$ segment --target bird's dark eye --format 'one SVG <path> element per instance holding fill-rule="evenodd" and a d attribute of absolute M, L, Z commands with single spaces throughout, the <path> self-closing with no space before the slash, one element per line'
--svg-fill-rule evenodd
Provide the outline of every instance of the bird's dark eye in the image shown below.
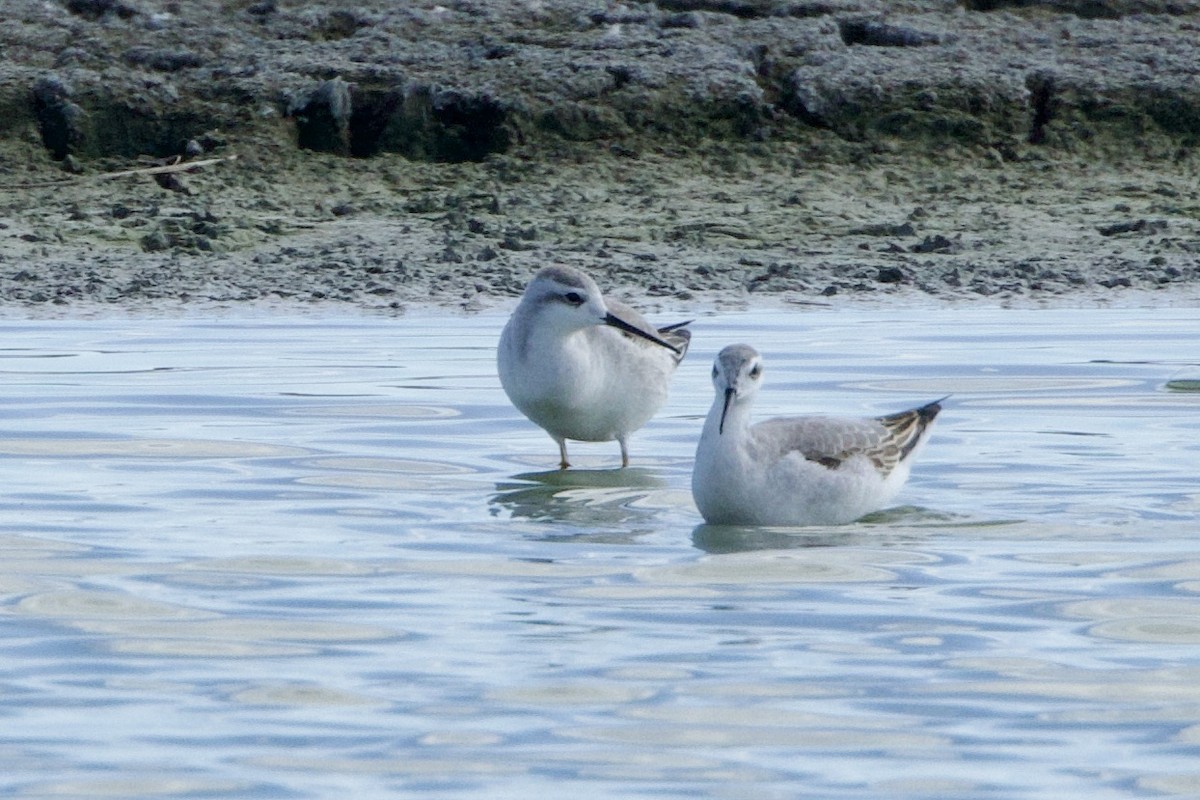
<path fill-rule="evenodd" d="M 577 306 L 582 305 L 584 301 L 584 297 L 580 293 L 572 291 L 565 294 L 564 298 L 570 305 Z"/>
<path fill-rule="evenodd" d="M 762 368 L 760 364 L 756 364 L 749 372 L 749 376 L 754 379 L 759 378 L 762 372 Z"/>

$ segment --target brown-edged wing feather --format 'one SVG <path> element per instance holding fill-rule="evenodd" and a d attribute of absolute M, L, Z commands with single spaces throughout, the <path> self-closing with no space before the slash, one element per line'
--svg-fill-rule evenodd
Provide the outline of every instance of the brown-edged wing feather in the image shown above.
<path fill-rule="evenodd" d="M 944 397 L 915 409 L 877 418 L 888 432 L 888 445 L 882 461 L 873 459 L 885 476 L 898 464 L 908 457 L 923 439 L 926 431 L 942 409 L 941 403 L 947 398 Z"/>
<path fill-rule="evenodd" d="M 849 418 L 815 417 L 771 419 L 754 426 L 756 442 L 762 447 L 774 450 L 777 458 L 791 452 L 799 452 L 805 459 L 835 470 L 855 455 L 867 457 L 884 478 L 912 453 L 941 409 L 941 399 L 918 408 L 878 418 Z"/>

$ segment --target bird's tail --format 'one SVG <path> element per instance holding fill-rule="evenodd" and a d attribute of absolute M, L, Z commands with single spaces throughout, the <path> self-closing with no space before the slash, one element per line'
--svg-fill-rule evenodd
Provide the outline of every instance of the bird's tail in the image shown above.
<path fill-rule="evenodd" d="M 927 431 L 942 409 L 941 403 L 948 399 L 948 395 L 944 397 L 914 409 L 882 417 L 878 419 L 891 433 L 897 442 L 900 442 L 900 460 L 902 461 L 910 455 L 925 437 Z"/>
<path fill-rule="evenodd" d="M 691 331 L 686 329 L 694 320 L 688 320 L 683 322 L 671 324 L 657 329 L 660 336 L 677 348 L 678 352 L 674 362 L 679 363 L 685 355 L 690 343 Z"/>

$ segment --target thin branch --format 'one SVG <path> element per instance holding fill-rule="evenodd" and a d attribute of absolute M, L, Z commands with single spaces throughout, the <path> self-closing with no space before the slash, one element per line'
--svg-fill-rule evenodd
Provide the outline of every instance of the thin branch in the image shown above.
<path fill-rule="evenodd" d="M 189 171 L 221 162 L 236 160 L 239 156 L 234 154 L 228 156 L 190 161 L 182 161 L 167 165 L 129 169 L 87 176 L 67 177 L 53 181 L 16 184 L 4 186 L 5 189 L 18 189 L 41 188 L 59 186 L 81 179 L 103 180 L 138 175 L 145 175 L 149 176 Z"/>
<path fill-rule="evenodd" d="M 99 179 L 106 179 L 136 175 L 153 175 L 189 171 L 194 168 L 198 168 L 225 161 L 237 160 L 238 156 L 234 154 L 228 156 L 192 161 L 180 162 L 164 166 L 140 168 L 98 174 L 94 178 Z"/>

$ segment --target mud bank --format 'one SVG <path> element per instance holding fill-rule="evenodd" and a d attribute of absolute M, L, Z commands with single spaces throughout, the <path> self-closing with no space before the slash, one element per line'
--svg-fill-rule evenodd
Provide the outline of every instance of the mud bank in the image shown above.
<path fill-rule="evenodd" d="M 248 302 L 345 303 L 386 310 L 430 302 L 476 308 L 508 301 L 536 268 L 551 261 L 581 266 L 610 288 L 671 303 L 946 301 L 1197 304 L 1200 300 L 1200 3 L 1113 2 L 776 2 L 677 0 L 655 4 L 492 2 L 433 4 L 278 2 L 155 2 L 151 0 L 16 0 L 5 5 L 0 51 L 0 304 L 47 308 Z M 170 158 L 220 160 L 194 172 L 111 177 L 108 173 Z"/>

